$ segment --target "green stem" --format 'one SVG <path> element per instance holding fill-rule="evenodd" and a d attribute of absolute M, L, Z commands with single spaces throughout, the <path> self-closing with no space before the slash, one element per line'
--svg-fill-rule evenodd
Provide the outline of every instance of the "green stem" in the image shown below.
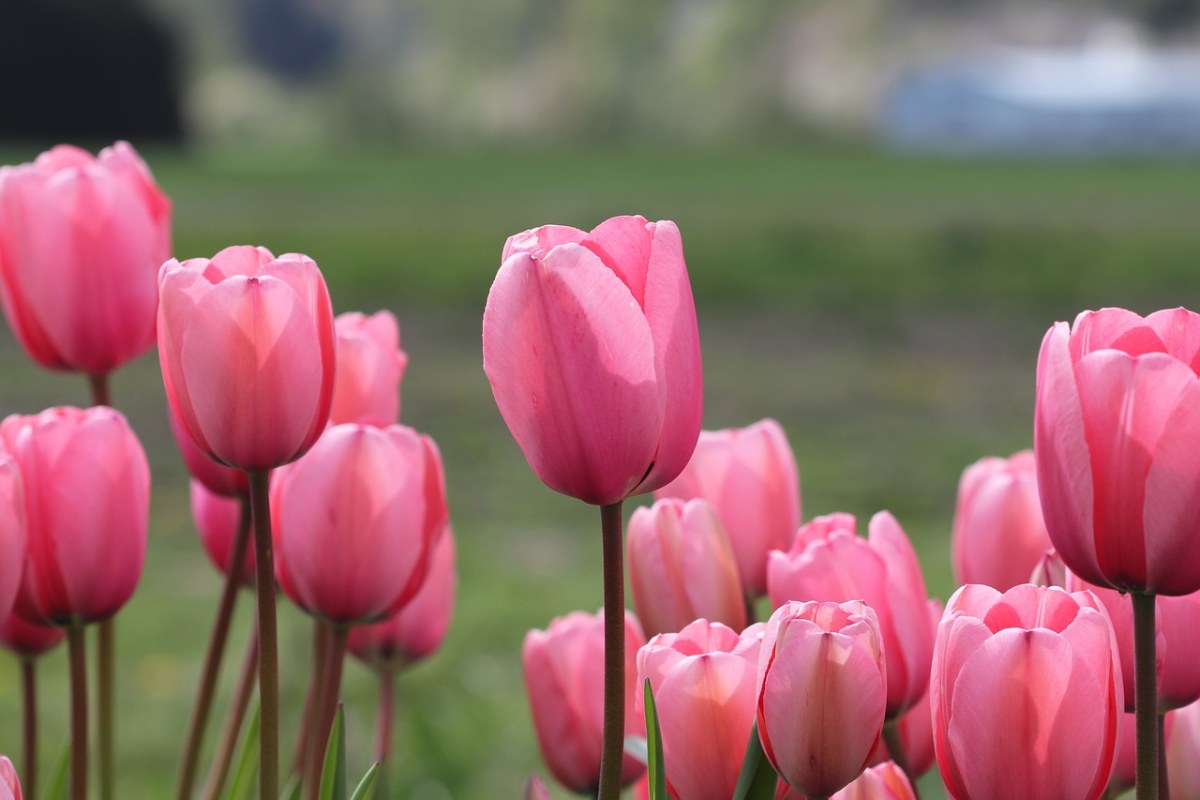
<path fill-rule="evenodd" d="M 273 564 L 272 539 L 269 503 L 269 469 L 248 472 L 254 528 L 259 645 L 260 744 L 260 765 L 259 778 L 260 798 L 272 799 L 279 797 L 278 718 L 278 666 L 276 612 L 276 591 Z"/>
<path fill-rule="evenodd" d="M 908 779 L 913 789 L 914 800 L 921 800 L 917 787 L 917 776 L 912 773 L 908 761 L 899 726 L 899 718 L 885 721 L 883 728 L 883 736 L 890 758 Z"/>
<path fill-rule="evenodd" d="M 743 599 L 745 612 L 745 622 L 747 627 L 756 623 L 757 619 L 756 600 L 749 593 L 743 595 Z"/>
<path fill-rule="evenodd" d="M 25 656 L 21 660 L 23 706 L 23 770 L 21 776 L 25 797 L 37 798 L 37 766 L 38 762 L 37 745 L 38 741 L 37 726 L 38 721 L 36 683 L 36 658 Z"/>
<path fill-rule="evenodd" d="M 228 713 L 220 735 L 216 755 L 203 791 L 204 800 L 216 800 L 221 796 L 234 755 L 238 738 L 251 700 L 258 672 L 259 646 L 257 627 L 252 626 L 247 644 L 242 666 Z"/>
<path fill-rule="evenodd" d="M 187 733 L 183 757 L 179 773 L 176 795 L 177 800 L 188 800 L 191 796 L 197 772 L 199 756 L 226 647 L 231 620 L 235 608 L 243 570 L 251 522 L 250 498 L 244 496 L 241 500 L 241 512 L 232 552 L 227 567 L 221 594 Z"/>
<path fill-rule="evenodd" d="M 620 795 L 623 755 L 625 688 L 625 659 L 624 655 L 625 621 L 623 552 L 622 531 L 622 501 L 601 506 L 604 602 L 604 625 L 605 647 L 603 734 L 601 755 L 598 800 L 618 800 Z"/>
<path fill-rule="evenodd" d="M 313 623 L 313 657 L 309 683 L 301 719 L 301 729 L 293 762 L 292 773 L 303 777 L 312 764 L 322 756 L 317 751 L 314 732 L 319 726 L 320 702 L 327 657 L 330 644 L 331 631 L 328 625 L 314 618 Z"/>
<path fill-rule="evenodd" d="M 320 800 L 321 778 L 325 752 L 337 708 L 349 629 L 343 625 L 332 625 L 320 694 L 318 725 L 310 734 L 316 748 L 316 757 L 311 759 L 309 767 L 309 782 L 307 795 L 312 800 Z"/>
<path fill-rule="evenodd" d="M 1137 743 L 1136 800 L 1159 800 L 1158 731 L 1156 685 L 1155 612 L 1156 594 L 1131 592 L 1130 596 L 1133 607 L 1135 662 L 1135 706 Z"/>
<path fill-rule="evenodd" d="M 67 629 L 71 700 L 71 745 L 70 768 L 70 800 L 86 800 L 88 791 L 88 727 L 85 630 L 81 624 L 74 623 Z"/>
<path fill-rule="evenodd" d="M 111 617 L 98 623 L 98 697 L 97 706 L 99 773 L 100 793 L 101 800 L 113 800 L 115 796 L 115 784 L 114 759 L 116 734 L 115 727 L 115 617 Z"/>

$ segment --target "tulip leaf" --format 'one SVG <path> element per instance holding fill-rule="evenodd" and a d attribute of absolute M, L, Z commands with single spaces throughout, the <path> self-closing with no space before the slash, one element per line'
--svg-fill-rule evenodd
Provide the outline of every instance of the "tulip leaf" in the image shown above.
<path fill-rule="evenodd" d="M 649 757 L 648 744 L 646 737 L 638 736 L 627 736 L 624 741 L 624 753 L 644 765 L 648 764 Z"/>
<path fill-rule="evenodd" d="M 373 800 L 377 795 L 378 780 L 382 772 L 380 762 L 377 761 L 370 767 L 357 786 L 351 796 L 351 800 Z"/>
<path fill-rule="evenodd" d="M 44 796 L 44 800 L 66 800 L 68 795 L 70 750 L 69 745 L 63 749 L 55 765 L 50 777 L 47 790 Z"/>
<path fill-rule="evenodd" d="M 752 728 L 742 767 L 732 800 L 773 800 L 779 777 L 763 751 L 755 722 Z"/>
<path fill-rule="evenodd" d="M 656 707 L 654 701 L 650 682 L 647 678 L 644 684 L 644 698 L 647 738 L 647 757 L 649 796 L 650 800 L 669 800 L 666 785 L 666 779 L 661 736 Z"/>
<path fill-rule="evenodd" d="M 238 757 L 232 781 L 228 800 L 253 800 L 257 789 L 256 782 L 259 751 L 258 744 L 260 720 L 259 711 L 256 707 L 255 712 L 247 729 L 240 753 Z"/>
<path fill-rule="evenodd" d="M 346 757 L 344 735 L 344 709 L 339 705 L 329 736 L 324 759 L 319 796 L 319 800 L 346 800 Z"/>
<path fill-rule="evenodd" d="M 285 784 L 280 796 L 282 800 L 300 800 L 302 789 L 302 780 L 300 775 L 294 773 Z"/>

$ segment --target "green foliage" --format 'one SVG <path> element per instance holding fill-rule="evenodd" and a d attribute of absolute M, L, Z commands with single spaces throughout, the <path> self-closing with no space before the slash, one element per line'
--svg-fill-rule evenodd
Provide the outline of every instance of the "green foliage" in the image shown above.
<path fill-rule="evenodd" d="M 324 757 L 319 796 L 320 800 L 346 800 L 346 753 L 344 735 L 344 709 L 339 704 L 330 733 Z"/>
<path fill-rule="evenodd" d="M 645 680 L 643 692 L 646 720 L 647 742 L 647 762 L 650 800 L 669 800 L 666 785 L 666 774 L 661 733 L 649 678 Z"/>
<path fill-rule="evenodd" d="M 69 788 L 69 772 L 70 748 L 69 743 L 62 751 L 51 773 L 47 788 L 44 796 L 45 800 L 67 800 Z"/>
<path fill-rule="evenodd" d="M 259 738 L 260 716 L 257 706 L 246 730 L 241 748 L 238 754 L 227 800 L 253 800 L 257 791 L 257 775 L 259 763 Z"/>
<path fill-rule="evenodd" d="M 757 722 L 752 727 L 743 764 L 732 800 L 770 800 L 774 798 L 778 780 L 776 772 L 763 751 L 757 729 Z"/>

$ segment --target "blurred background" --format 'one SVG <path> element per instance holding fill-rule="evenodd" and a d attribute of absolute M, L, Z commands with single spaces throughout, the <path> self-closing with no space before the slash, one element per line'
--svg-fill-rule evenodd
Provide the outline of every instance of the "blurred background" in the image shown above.
<path fill-rule="evenodd" d="M 393 309 L 411 360 L 403 389 L 403 421 L 435 436 L 444 451 L 461 568 L 457 616 L 444 650 L 400 679 L 393 796 L 425 800 L 516 796 L 528 774 L 541 768 L 524 695 L 519 656 L 523 633 L 573 609 L 600 606 L 599 515 L 544 488 L 529 471 L 494 407 L 480 364 L 480 313 L 506 236 L 549 221 L 588 228 L 617 213 L 678 221 L 697 299 L 706 372 L 706 428 L 741 426 L 770 415 L 787 429 L 800 466 L 805 515 L 891 509 L 918 545 L 932 595 L 950 594 L 949 536 L 959 473 L 976 458 L 1030 447 L 1035 355 L 1048 325 L 1086 308 L 1196 306 L 1200 285 L 1200 0 L 1031 3 L 972 0 L 677 0 L 642 4 L 612 0 L 213 0 L 5 0 L 0 6 L 1 163 L 23 162 L 60 140 L 98 147 L 126 137 L 141 151 L 175 204 L 176 255 L 205 257 L 232 243 L 309 253 L 324 269 L 337 311 Z M 220 584 L 191 528 L 184 473 L 168 431 L 157 361 L 153 353 L 113 377 L 114 400 L 146 441 L 156 478 L 149 559 L 140 591 L 120 617 L 120 796 L 168 797 Z M 27 412 L 88 399 L 82 377 L 41 373 L 0 333 L 0 412 Z M 309 654 L 307 621 L 283 608 L 285 743 L 300 706 Z M 373 680 L 364 668 L 346 671 L 352 773 L 366 769 L 374 719 Z M 65 745 L 65 654 L 45 661 L 43 752 L 48 767 Z M 12 658 L 0 661 L 0 753 L 19 751 L 18 672 Z M 239 649 L 252 603 L 245 596 L 232 642 Z M 222 704 L 238 654 L 224 671 Z"/>

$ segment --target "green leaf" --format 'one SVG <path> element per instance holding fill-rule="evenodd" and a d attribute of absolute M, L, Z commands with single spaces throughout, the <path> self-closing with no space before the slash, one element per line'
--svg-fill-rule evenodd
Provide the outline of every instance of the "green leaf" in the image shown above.
<path fill-rule="evenodd" d="M 260 720 L 259 711 L 257 707 L 248 727 L 237 762 L 230 789 L 228 800 L 253 800 L 257 790 L 256 781 L 258 766 L 259 749 L 258 744 Z"/>
<path fill-rule="evenodd" d="M 757 722 L 752 728 L 738 782 L 732 800 L 773 800 L 778 780 L 778 776 L 763 751 L 757 729 Z"/>
<path fill-rule="evenodd" d="M 624 741 L 623 749 L 625 754 L 633 758 L 642 764 L 647 765 L 649 760 L 649 756 L 647 738 L 640 736 L 627 736 Z"/>
<path fill-rule="evenodd" d="M 344 713 L 340 703 L 330 733 L 324 759 L 319 796 L 319 800 L 346 800 L 346 760 L 344 736 Z"/>
<path fill-rule="evenodd" d="M 381 772 L 380 762 L 375 762 L 369 769 L 351 795 L 351 800 L 374 800 L 376 793 L 377 782 Z"/>
<path fill-rule="evenodd" d="M 653 697 L 649 678 L 644 682 L 644 698 L 647 738 L 647 758 L 649 794 L 650 800 L 669 800 L 666 787 L 666 781 L 661 732 L 658 722 L 657 712 Z"/>
<path fill-rule="evenodd" d="M 302 789 L 302 777 L 298 774 L 293 774 L 286 782 L 281 793 L 281 800 L 300 800 Z"/>
<path fill-rule="evenodd" d="M 66 800 L 68 795 L 70 748 L 68 744 L 62 751 L 60 756 L 56 762 L 49 781 L 47 790 L 44 796 L 45 800 Z"/>

